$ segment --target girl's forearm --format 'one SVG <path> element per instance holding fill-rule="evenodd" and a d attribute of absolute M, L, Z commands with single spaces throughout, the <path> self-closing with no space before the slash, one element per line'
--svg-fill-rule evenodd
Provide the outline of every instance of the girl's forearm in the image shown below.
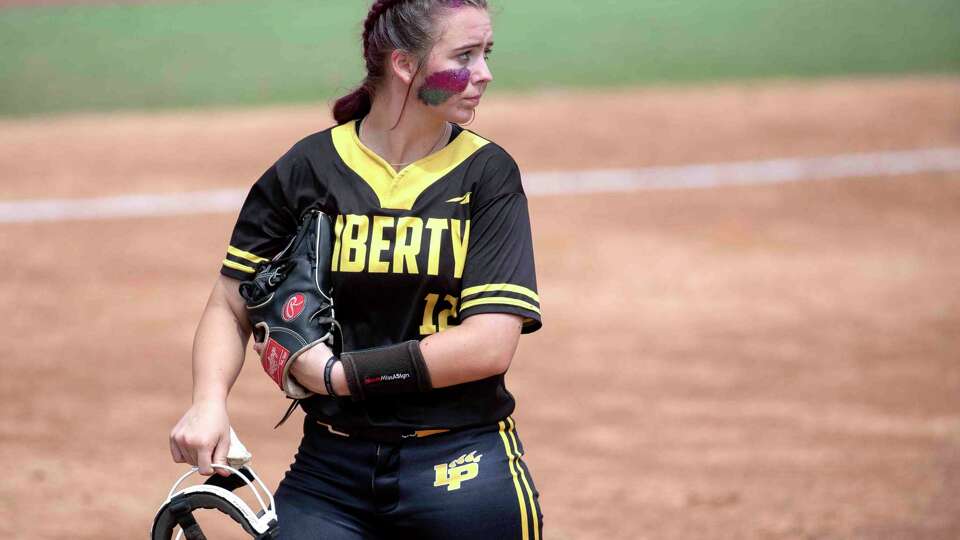
<path fill-rule="evenodd" d="M 506 372 L 510 365 L 518 344 L 523 320 L 518 316 L 499 313 L 473 315 L 462 323 L 420 340 L 420 352 L 427 367 L 432 388 L 442 388 L 484 379 Z M 317 344 L 298 358 L 291 369 L 298 382 L 316 393 L 325 394 L 324 369 L 332 353 L 325 344 Z M 342 397 L 351 395 L 343 362 L 336 362 L 332 367 L 330 380 L 336 395 Z M 257 350 L 262 354 L 262 346 L 256 346 Z"/>
<path fill-rule="evenodd" d="M 214 287 L 198 326 L 193 345 L 193 402 L 210 401 L 225 401 L 242 368 L 246 346 L 250 333 L 246 320 L 242 315 L 243 304 L 236 289 L 236 281 L 221 276 Z"/>
<path fill-rule="evenodd" d="M 429 371 L 433 388 L 445 387 L 483 379 L 506 372 L 509 367 L 518 345 L 523 320 L 517 316 L 497 313 L 476 315 L 465 320 L 461 325 L 450 328 L 421 340 L 420 349 Z"/>

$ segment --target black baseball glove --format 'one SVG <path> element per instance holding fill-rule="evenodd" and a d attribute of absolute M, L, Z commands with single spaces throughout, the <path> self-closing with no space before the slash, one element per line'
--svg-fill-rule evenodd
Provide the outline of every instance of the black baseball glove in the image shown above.
<path fill-rule="evenodd" d="M 240 283 L 240 293 L 246 302 L 246 307 L 256 341 L 264 343 L 261 359 L 262 367 L 288 397 L 298 400 L 310 397 L 313 393 L 297 382 L 289 373 L 292 366 L 303 352 L 322 341 L 335 349 L 335 329 L 340 328 L 335 319 L 330 272 L 334 236 L 330 217 L 319 210 L 310 210 L 304 217 L 295 235 L 285 249 L 271 260 L 259 264 L 254 279 Z"/>

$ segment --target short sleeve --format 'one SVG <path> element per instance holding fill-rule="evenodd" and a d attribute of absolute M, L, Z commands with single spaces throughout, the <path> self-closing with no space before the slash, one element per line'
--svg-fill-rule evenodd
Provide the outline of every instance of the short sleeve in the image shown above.
<path fill-rule="evenodd" d="M 220 271 L 225 276 L 240 280 L 246 280 L 255 273 L 256 265 L 271 258 L 283 249 L 296 228 L 295 211 L 291 209 L 286 198 L 280 176 L 278 165 L 275 164 L 268 169 L 251 188 L 240 211 L 237 221 L 234 227 Z"/>
<path fill-rule="evenodd" d="M 511 313 L 523 317 L 523 334 L 538 330 L 542 326 L 540 303 L 536 282 L 532 238 L 527 200 L 522 188 L 519 169 L 513 159 L 501 150 L 499 154 L 490 159 L 485 166 L 484 177 L 473 195 L 468 249 L 462 282 L 459 313 L 462 320 L 479 313 Z"/>

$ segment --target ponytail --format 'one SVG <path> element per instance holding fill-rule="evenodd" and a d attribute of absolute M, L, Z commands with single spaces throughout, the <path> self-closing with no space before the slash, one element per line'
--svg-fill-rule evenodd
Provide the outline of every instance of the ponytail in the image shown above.
<path fill-rule="evenodd" d="M 333 116 L 338 125 L 342 125 L 353 120 L 359 120 L 368 114 L 372 108 L 373 96 L 373 90 L 382 79 L 384 75 L 383 56 L 384 50 L 370 51 L 370 37 L 380 19 L 388 9 L 404 0 L 375 0 L 363 23 L 362 46 L 363 56 L 367 72 L 367 76 L 358 88 L 337 100 L 333 107 Z"/>
<path fill-rule="evenodd" d="M 338 125 L 341 125 L 351 121 L 360 119 L 368 114 L 372 107 L 372 96 L 370 90 L 366 82 L 352 92 L 338 99 L 333 106 L 333 116 Z"/>

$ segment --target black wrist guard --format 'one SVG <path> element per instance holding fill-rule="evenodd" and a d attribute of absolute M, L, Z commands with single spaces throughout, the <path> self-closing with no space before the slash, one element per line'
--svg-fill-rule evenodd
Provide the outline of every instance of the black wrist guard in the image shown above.
<path fill-rule="evenodd" d="M 357 401 L 379 396 L 416 392 L 423 392 L 432 389 L 429 373 L 420 350 L 419 341 L 408 341 L 395 345 L 372 349 L 342 353 L 340 357 L 353 400 Z"/>

